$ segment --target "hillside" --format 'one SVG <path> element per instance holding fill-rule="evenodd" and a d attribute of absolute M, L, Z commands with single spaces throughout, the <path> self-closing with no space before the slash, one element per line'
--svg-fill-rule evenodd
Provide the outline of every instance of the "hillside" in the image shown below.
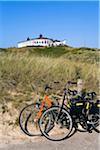
<path fill-rule="evenodd" d="M 31 84 L 33 84 L 43 90 L 44 85 L 47 83 L 52 84 L 54 80 L 62 82 L 60 86 L 59 84 L 59 87 L 63 86 L 66 81 L 69 80 L 78 80 L 76 79 L 81 78 L 84 80 L 86 88 L 90 90 L 94 90 L 98 91 L 98 73 L 99 53 L 99 49 L 83 48 L 74 48 L 66 46 L 67 47 L 63 47 L 37 48 L 30 47 L 24 48 L 14 48 L 0 49 L 0 92 L 1 102 L 3 97 L 3 99 L 4 99 L 3 95 L 7 96 L 7 99 L 13 99 L 7 95 L 12 92 L 19 93 L 17 92 L 24 93 L 28 93 L 32 92 Z"/>
<path fill-rule="evenodd" d="M 61 47 L 41 48 L 37 48 L 30 47 L 26 48 L 19 48 L 21 49 L 16 48 L 0 49 L 0 101 L 2 101 L 2 99 L 6 101 L 12 100 L 18 97 L 20 100 L 24 98 L 24 101 L 28 99 L 27 97 L 30 97 L 32 90 L 31 84 L 32 84 L 37 87 L 39 91 L 43 93 L 43 88 L 46 83 L 52 84 L 54 80 L 62 82 L 57 86 L 63 88 L 63 86 L 66 82 L 68 80 L 77 80 L 77 78 L 81 78 L 84 80 L 86 88 L 89 90 L 94 90 L 98 91 L 98 84 L 99 84 L 97 75 L 98 73 L 99 54 L 99 50 L 97 49 L 83 48 Z M 16 93 L 15 95 L 19 93 L 23 94 L 24 96 L 26 92 L 26 98 L 19 96 L 12 97 L 10 93 Z M 15 99 L 13 103 L 16 103 Z"/>
<path fill-rule="evenodd" d="M 35 48 L 29 47 L 27 48 L 20 48 L 22 49 L 14 48 L 0 49 L 0 108 L 1 128 L 0 132 L 1 134 L 3 129 L 4 130 L 4 134 L 7 135 L 11 135 L 15 133 L 22 136 L 17 125 L 18 125 L 18 118 L 20 110 L 27 104 L 32 103 L 36 100 L 36 95 L 37 91 L 42 97 L 44 92 L 44 87 L 47 83 L 53 87 L 53 89 L 50 93 L 55 93 L 63 89 L 64 84 L 69 80 L 74 80 L 75 82 L 78 78 L 82 78 L 84 82 L 85 86 L 85 88 L 89 91 L 96 91 L 98 94 L 99 80 L 98 74 L 99 58 L 99 49 L 81 48 L 63 47 L 41 48 Z M 60 84 L 59 84 L 55 86 L 53 83 L 55 81 L 60 81 Z M 33 84 L 34 88 L 33 90 L 31 85 Z"/>
<path fill-rule="evenodd" d="M 12 48 L 0 49 L 0 54 L 5 54 L 3 55 L 9 54 L 24 53 L 24 54 L 27 53 L 32 55 L 41 56 L 47 56 L 55 58 L 63 56 L 63 57 L 68 59 L 71 60 L 76 60 L 78 59 L 80 61 L 97 62 L 99 61 L 98 53 L 99 49 L 89 48 L 82 47 L 80 48 L 74 48 L 67 46 L 60 46 L 58 47 L 51 47 L 47 48 L 46 46 L 46 48 L 40 47 L 41 48 L 37 47 L 33 47 L 21 48 Z"/>

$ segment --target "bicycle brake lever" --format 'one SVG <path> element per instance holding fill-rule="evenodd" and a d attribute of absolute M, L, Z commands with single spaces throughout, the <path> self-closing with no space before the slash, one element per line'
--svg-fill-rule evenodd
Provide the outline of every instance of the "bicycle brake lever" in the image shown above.
<path fill-rule="evenodd" d="M 54 84 L 59 84 L 61 82 L 58 81 L 54 81 Z"/>

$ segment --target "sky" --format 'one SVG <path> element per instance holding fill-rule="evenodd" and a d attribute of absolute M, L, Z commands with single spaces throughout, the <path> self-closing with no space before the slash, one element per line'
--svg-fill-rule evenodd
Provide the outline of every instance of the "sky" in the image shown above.
<path fill-rule="evenodd" d="M 99 3 L 96 1 L 43 1 L 15 1 L 17 2 L 11 1 L 0 1 L 0 47 L 12 47 L 17 46 L 17 42 L 21 41 L 26 40 L 27 37 L 34 38 L 39 36 L 39 34 L 42 34 L 47 37 L 50 38 L 61 40 L 66 40 L 66 44 L 75 47 L 89 47 L 98 48 L 99 46 L 99 41 L 98 37 L 99 31 L 99 17 L 98 19 Z"/>

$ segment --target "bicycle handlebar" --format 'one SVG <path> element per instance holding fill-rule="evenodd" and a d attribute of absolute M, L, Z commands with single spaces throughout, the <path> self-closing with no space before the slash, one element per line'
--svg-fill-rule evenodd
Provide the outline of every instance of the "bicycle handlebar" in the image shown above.
<path fill-rule="evenodd" d="M 76 90 L 72 90 L 68 89 L 68 94 L 73 96 L 77 95 L 77 91 Z"/>
<path fill-rule="evenodd" d="M 72 81 L 68 81 L 67 83 L 68 85 L 73 84 L 77 84 L 77 82 Z"/>
<path fill-rule="evenodd" d="M 47 85 L 49 84 L 46 84 L 45 88 L 45 92 L 47 89 L 53 89 L 49 86 Z"/>
<path fill-rule="evenodd" d="M 96 93 L 94 92 L 90 92 L 86 94 L 89 96 L 93 96 L 92 97 L 96 96 Z"/>
<path fill-rule="evenodd" d="M 61 82 L 58 81 L 54 81 L 54 84 L 59 84 Z"/>
<path fill-rule="evenodd" d="M 52 87 L 50 87 L 47 83 L 45 86 L 45 91 L 48 89 L 52 89 Z M 61 82 L 57 81 L 52 82 L 55 84 L 59 84 Z"/>

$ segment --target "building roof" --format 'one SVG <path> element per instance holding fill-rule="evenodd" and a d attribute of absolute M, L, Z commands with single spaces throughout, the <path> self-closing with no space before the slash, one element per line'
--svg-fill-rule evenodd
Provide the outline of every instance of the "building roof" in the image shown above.
<path fill-rule="evenodd" d="M 38 39 L 49 39 L 47 37 L 43 37 L 42 33 L 41 35 L 40 33 L 39 37 L 35 38 Z"/>
<path fill-rule="evenodd" d="M 39 37 L 30 39 L 28 36 L 27 40 L 18 42 L 18 43 L 25 42 L 33 40 L 42 39 L 46 39 L 50 40 L 54 42 L 61 42 L 59 40 L 55 40 L 45 37 L 41 34 L 40 33 Z"/>
<path fill-rule="evenodd" d="M 54 42 L 62 42 L 59 40 L 54 40 Z"/>
<path fill-rule="evenodd" d="M 38 37 L 32 40 L 39 39 L 47 39 L 53 41 L 53 39 L 45 37 L 41 34 L 40 33 L 39 37 Z"/>
<path fill-rule="evenodd" d="M 41 33 L 39 36 L 40 37 L 30 39 L 28 36 L 27 40 L 18 42 L 18 43 L 25 42 L 33 40 L 41 39 L 45 39 L 52 40 L 52 41 L 54 40 L 43 36 L 42 35 Z"/>

